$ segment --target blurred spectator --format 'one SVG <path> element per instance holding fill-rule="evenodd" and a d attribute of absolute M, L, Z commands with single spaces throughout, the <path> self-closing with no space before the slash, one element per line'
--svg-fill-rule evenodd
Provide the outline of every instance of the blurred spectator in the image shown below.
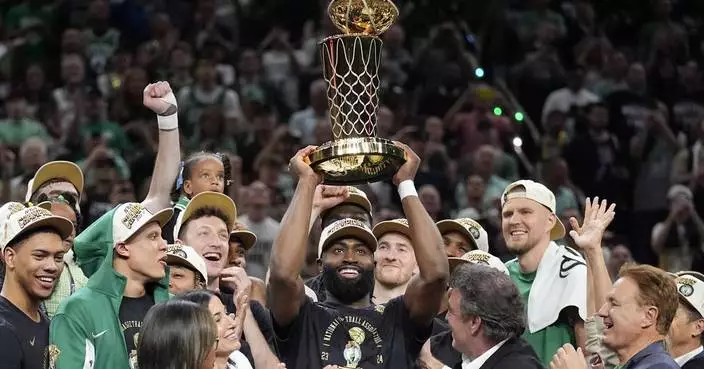
<path fill-rule="evenodd" d="M 91 0 L 88 9 L 88 21 L 89 27 L 83 31 L 83 36 L 85 44 L 85 55 L 93 71 L 100 74 L 105 71 L 109 61 L 120 45 L 120 33 L 117 29 L 110 27 L 110 5 L 108 0 Z"/>
<path fill-rule="evenodd" d="M 568 72 L 567 78 L 567 86 L 563 88 L 553 91 L 547 98 L 543 106 L 542 121 L 547 121 L 547 117 L 548 113 L 556 110 L 570 115 L 572 119 L 576 119 L 576 114 L 579 109 L 591 104 L 599 101 L 599 97 L 588 91 L 584 86 L 584 68 L 578 67 Z M 576 128 L 573 120 L 572 123 L 568 123 L 567 129 L 568 133 L 573 134 Z"/>
<path fill-rule="evenodd" d="M 310 87 L 310 105 L 305 109 L 297 112 L 292 115 L 289 123 L 289 127 L 294 130 L 298 131 L 303 139 L 302 143 L 305 145 L 316 144 L 321 144 L 311 141 L 314 137 L 315 128 L 320 120 L 330 120 L 328 109 L 327 91 L 328 85 L 324 80 L 320 79 L 312 83 Z"/>
<path fill-rule="evenodd" d="M 25 140 L 19 150 L 19 167 L 18 175 L 10 181 L 11 190 L 11 201 L 20 201 L 24 200 L 29 180 L 33 178 L 37 170 L 43 165 L 48 162 L 48 152 L 47 143 L 42 139 L 38 137 L 35 137 Z M 12 164 L 10 162 L 5 162 L 4 165 Z"/>
<path fill-rule="evenodd" d="M 41 123 L 30 118 L 27 109 L 27 103 L 24 97 L 20 95 L 11 95 L 5 103 L 8 118 L 0 120 L 0 145 L 4 145 L 14 149 L 18 149 L 24 141 L 32 137 L 38 137 L 48 142 L 50 137 L 45 128 Z"/>
<path fill-rule="evenodd" d="M 541 24 L 547 24 L 551 27 L 558 38 L 562 38 L 566 33 L 566 28 L 564 18 L 559 14 L 549 9 L 550 0 L 532 0 L 528 2 L 528 9 L 519 15 L 515 26 L 519 36 L 525 45 L 532 43 L 536 38 L 536 32 Z"/>
<path fill-rule="evenodd" d="M 542 183 L 555 194 L 556 207 L 555 211 L 558 217 L 562 217 L 568 211 L 578 211 L 580 207 L 575 191 L 573 190 L 574 186 L 569 181 L 569 170 L 567 164 L 564 159 L 557 157 L 545 162 L 542 167 L 541 183 Z"/>
<path fill-rule="evenodd" d="M 263 279 L 266 275 L 268 268 L 272 244 L 279 231 L 279 222 L 273 219 L 267 214 L 272 204 L 272 197 L 271 190 L 264 183 L 257 181 L 250 185 L 248 191 L 248 197 L 243 200 L 246 202 L 247 213 L 239 217 L 238 220 L 247 229 L 257 235 L 257 246 L 251 249 L 247 257 L 247 269 L 248 275 Z"/>
<path fill-rule="evenodd" d="M 292 110 L 298 107 L 298 80 L 297 76 L 300 70 L 300 67 L 297 54 L 291 43 L 289 32 L 283 29 L 278 28 L 274 28 L 262 42 L 259 47 L 260 52 L 262 52 L 262 63 L 264 74 L 267 80 L 272 83 L 284 98 L 288 108 Z"/>
<path fill-rule="evenodd" d="M 443 208 L 441 195 L 435 187 L 431 185 L 424 185 L 419 188 L 418 195 L 421 202 L 428 213 L 435 222 L 442 220 L 447 218 Z"/>
<path fill-rule="evenodd" d="M 199 121 L 201 115 L 207 106 L 213 105 L 221 107 L 225 120 L 226 132 L 231 134 L 240 132 L 245 128 L 242 126 L 244 122 L 238 94 L 234 91 L 221 85 L 217 80 L 217 73 L 213 60 L 201 59 L 196 64 L 195 81 L 192 85 L 184 87 L 178 92 L 179 110 L 179 114 L 184 117 L 182 127 L 184 134 L 191 136 L 194 133 Z"/>

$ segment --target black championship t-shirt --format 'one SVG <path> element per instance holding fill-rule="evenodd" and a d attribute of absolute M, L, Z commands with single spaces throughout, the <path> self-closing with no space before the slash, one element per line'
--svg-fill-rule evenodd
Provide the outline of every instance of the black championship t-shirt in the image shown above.
<path fill-rule="evenodd" d="M 47 367 L 47 350 L 49 339 L 49 320 L 45 315 L 40 313 L 40 321 L 36 322 L 5 298 L 0 296 L 0 366 L 4 369 L 43 369 Z"/>
<path fill-rule="evenodd" d="M 322 368 L 328 365 L 337 365 L 342 367 L 367 369 L 388 368 L 411 368 L 419 355 L 422 346 L 429 336 L 433 325 L 420 326 L 412 322 L 402 296 L 389 301 L 386 305 L 377 305 L 362 309 L 357 309 L 330 303 L 315 303 L 307 297 L 296 318 L 289 327 L 278 327 L 274 321 L 280 358 L 286 365 L 288 369 Z"/>
<path fill-rule="evenodd" d="M 153 296 L 146 293 L 143 297 L 135 298 L 123 297 L 120 307 L 119 316 L 122 331 L 124 336 L 127 349 L 129 356 L 130 369 L 137 369 L 137 353 L 136 348 L 139 341 L 139 333 L 146 315 L 149 310 L 154 304 Z"/>
<path fill-rule="evenodd" d="M 252 299 L 249 303 L 253 318 L 254 318 L 262 334 L 272 350 L 276 355 L 278 351 L 275 344 L 274 330 L 272 325 L 270 312 L 258 302 L 253 300 Z M 233 294 L 222 288 L 219 296 L 228 313 L 236 314 L 236 307 L 233 301 Z M 245 355 L 252 364 L 254 360 L 249 344 L 245 340 L 244 333 L 242 336 L 240 352 Z"/>

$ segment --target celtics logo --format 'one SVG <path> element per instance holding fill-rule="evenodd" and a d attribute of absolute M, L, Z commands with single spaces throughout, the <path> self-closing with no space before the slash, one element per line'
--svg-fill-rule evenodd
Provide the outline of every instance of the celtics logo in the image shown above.
<path fill-rule="evenodd" d="M 476 226 L 472 226 L 468 228 L 468 230 L 471 235 L 474 239 L 478 239 L 480 237 L 480 233 Z"/>
<path fill-rule="evenodd" d="M 694 290 L 692 286 L 687 284 L 682 284 L 679 288 L 679 293 L 683 295 L 684 297 L 688 297 L 692 295 L 694 291 Z"/>
<path fill-rule="evenodd" d="M 187 259 L 187 256 L 181 245 L 177 244 L 175 245 L 170 245 L 167 249 L 167 254 L 173 255 L 180 258 Z"/>

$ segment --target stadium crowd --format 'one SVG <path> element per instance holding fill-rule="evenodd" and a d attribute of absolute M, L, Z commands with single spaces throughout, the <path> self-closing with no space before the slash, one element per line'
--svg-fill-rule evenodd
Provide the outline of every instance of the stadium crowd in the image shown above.
<path fill-rule="evenodd" d="M 12 369 L 411 368 L 551 368 L 704 368 L 704 70 L 704 2 L 694 0 L 603 1 L 595 0 L 460 1 L 394 0 L 401 17 L 383 36 L 376 135 L 392 139 L 407 159 L 391 179 L 357 186 L 327 186 L 306 160 L 317 146 L 332 139 L 328 94 L 317 43 L 338 32 L 326 14 L 327 0 L 7 0 L 0 3 L 0 287 L 0 367 Z"/>

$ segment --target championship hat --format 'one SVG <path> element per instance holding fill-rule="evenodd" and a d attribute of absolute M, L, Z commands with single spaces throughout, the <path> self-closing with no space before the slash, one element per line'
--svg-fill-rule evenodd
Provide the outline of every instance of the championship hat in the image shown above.
<path fill-rule="evenodd" d="M 457 219 L 448 219 L 437 222 L 436 225 L 440 233 L 444 235 L 449 232 L 458 232 L 462 234 L 472 242 L 475 248 L 483 251 L 488 252 L 489 248 L 488 239 L 488 234 L 480 224 L 472 219 L 468 218 L 459 218 Z"/>
<path fill-rule="evenodd" d="M 563 238 L 566 232 L 563 224 L 556 213 L 556 199 L 554 193 L 542 184 L 531 180 L 519 180 L 508 185 L 501 196 L 501 206 L 503 207 L 508 200 L 515 198 L 524 198 L 532 200 L 546 207 L 557 218 L 554 226 L 550 233 L 551 240 L 555 240 Z"/>
<path fill-rule="evenodd" d="M 379 222 L 373 227 L 372 232 L 377 239 L 378 240 L 384 235 L 388 233 L 399 233 L 405 236 L 410 239 L 412 238 L 408 220 L 404 218 L 399 218 L 397 219 L 390 220 Z"/>
<path fill-rule="evenodd" d="M 226 217 L 226 223 L 228 231 L 231 231 L 237 219 L 237 213 L 235 204 L 229 196 L 217 192 L 207 191 L 198 194 L 191 199 L 179 215 L 174 226 L 173 236 L 176 240 L 183 225 L 188 222 L 198 209 L 205 208 L 215 208 L 222 212 Z"/>
<path fill-rule="evenodd" d="M 230 242 L 239 242 L 244 249 L 247 250 L 251 249 L 256 243 L 257 237 L 254 233 L 246 229 L 243 225 L 238 223 L 233 228 L 230 234 Z"/>
<path fill-rule="evenodd" d="M 40 204 L 40 206 L 33 206 L 27 207 L 20 203 L 14 202 L 9 202 L 0 207 L 0 250 L 4 250 L 11 242 L 30 231 L 38 228 L 47 227 L 51 228 L 57 231 L 63 240 L 67 238 L 72 234 L 74 228 L 73 223 L 69 220 L 63 217 L 54 215 L 46 208 L 49 203 Z"/>
<path fill-rule="evenodd" d="M 358 206 L 364 209 L 368 213 L 372 213 L 372 206 L 365 192 L 353 186 L 348 186 L 349 195 L 340 205 L 350 204 Z"/>
<path fill-rule="evenodd" d="M 350 237 L 358 239 L 365 243 L 370 248 L 372 252 L 376 250 L 377 244 L 377 240 L 372 232 L 364 223 L 354 219 L 348 218 L 346 219 L 338 220 L 329 225 L 322 231 L 318 247 L 318 257 L 320 257 L 327 247 L 333 242 L 339 239 Z"/>
<path fill-rule="evenodd" d="M 497 257 L 481 250 L 473 250 L 464 254 L 460 257 L 448 257 L 450 272 L 451 274 L 457 266 L 467 263 L 482 264 L 492 267 L 508 275 L 509 271 L 501 260 Z"/>
<path fill-rule="evenodd" d="M 704 276 L 700 273 L 692 271 L 677 272 L 677 277 L 675 280 L 679 295 L 685 299 L 689 305 L 703 317 L 704 317 Z"/>
<path fill-rule="evenodd" d="M 200 275 L 203 281 L 208 282 L 207 273 L 207 268 L 204 260 L 201 255 L 196 252 L 192 247 L 178 244 L 174 244 L 169 246 L 168 244 L 166 261 L 168 265 L 182 265 L 191 269 Z"/>
<path fill-rule="evenodd" d="M 32 179 L 28 183 L 27 194 L 26 192 L 25 201 L 29 201 L 34 193 L 44 184 L 49 181 L 56 179 L 64 180 L 72 184 L 76 189 L 79 195 L 79 199 L 82 193 L 84 185 L 84 176 L 79 166 L 74 163 L 67 161 L 53 161 L 45 164 L 39 168 Z"/>
<path fill-rule="evenodd" d="M 126 203 L 118 206 L 112 216 L 112 235 L 113 247 L 117 244 L 128 240 L 147 225 L 153 222 L 157 222 L 162 229 L 171 218 L 173 214 L 173 208 L 167 208 L 153 214 L 145 207 L 140 203 Z"/>

